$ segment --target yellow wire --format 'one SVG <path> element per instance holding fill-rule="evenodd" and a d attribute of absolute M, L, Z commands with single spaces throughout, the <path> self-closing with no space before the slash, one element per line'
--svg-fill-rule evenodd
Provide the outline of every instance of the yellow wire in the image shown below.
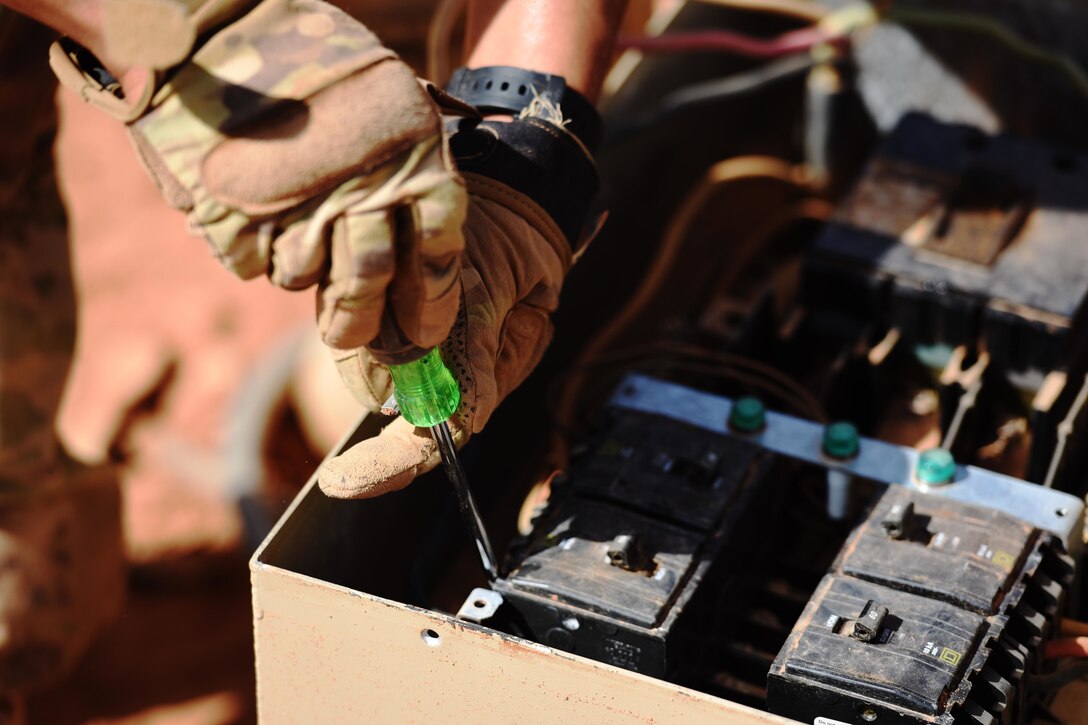
<path fill-rule="evenodd" d="M 849 5 L 828 14 L 819 21 L 819 26 L 831 36 L 836 36 L 851 33 L 859 29 L 873 26 L 880 20 L 876 10 L 870 5 L 866 3 L 859 4 Z"/>
<path fill-rule="evenodd" d="M 745 368 L 760 375 L 793 393 L 792 402 L 803 401 L 793 406 L 799 411 L 805 412 L 814 419 L 822 421 L 826 418 L 820 403 L 814 395 L 796 380 L 777 369 L 758 360 L 740 355 L 701 348 L 695 345 L 666 341 L 658 343 L 653 343 L 652 346 L 659 346 L 666 351 L 673 349 L 680 354 L 699 359 L 711 364 Z"/>
<path fill-rule="evenodd" d="M 907 26 L 939 28 L 972 32 L 989 37 L 1025 59 L 1038 64 L 1053 67 L 1064 75 L 1082 95 L 1088 96 L 1088 74 L 1076 59 L 1067 54 L 1053 51 L 1044 45 L 1029 40 L 1001 21 L 980 13 L 926 9 L 902 8 L 894 5 L 882 11 L 865 2 L 855 3 L 831 12 L 808 0 L 694 0 L 705 4 L 784 15 L 808 21 L 827 31 L 830 36 L 845 35 L 874 25 L 881 21 L 887 21 Z"/>
<path fill-rule="evenodd" d="M 706 204 L 722 186 L 750 179 L 771 179 L 799 187 L 807 185 L 808 176 L 806 166 L 792 164 L 780 158 L 761 156 L 742 156 L 723 160 L 711 166 L 685 198 L 667 226 L 662 242 L 640 286 L 621 310 L 601 332 L 588 344 L 579 357 L 576 368 L 592 364 L 643 313 L 665 281 L 675 262 L 691 228 Z M 560 392 L 556 408 L 559 421 L 571 421 L 584 385 L 585 376 L 574 376 Z M 562 463 L 566 456 L 566 443 L 561 434 L 552 441 L 557 463 Z"/>
<path fill-rule="evenodd" d="M 713 165 L 687 196 L 667 226 L 661 246 L 639 289 L 612 321 L 600 332 L 583 352 L 582 360 L 590 359 L 613 343 L 620 333 L 638 317 L 653 300 L 672 267 L 692 225 L 713 193 L 724 185 L 752 179 L 768 179 L 780 181 L 795 186 L 805 185 L 807 174 L 805 168 L 777 158 L 760 156 L 743 156 L 723 160 Z"/>
<path fill-rule="evenodd" d="M 884 15 L 885 19 L 905 25 L 970 31 L 990 37 L 1027 60 L 1054 67 L 1063 73 L 1082 94 L 1088 96 L 1088 75 L 1074 59 L 1066 54 L 1054 52 L 1021 36 L 1007 25 L 993 18 L 976 13 L 898 8 L 893 6 Z"/>
<path fill-rule="evenodd" d="M 998 19 L 979 13 L 945 10 L 904 8 L 893 5 L 882 12 L 865 2 L 849 5 L 832 12 L 813 10 L 805 0 L 698 0 L 704 2 L 733 7 L 774 12 L 811 20 L 833 36 L 848 34 L 876 24 L 882 20 L 908 26 L 967 31 L 989 37 L 1023 58 L 1035 63 L 1052 67 L 1064 74 L 1081 94 L 1088 96 L 1088 74 L 1077 60 L 1067 54 L 1054 51 L 1044 45 L 1029 40 Z"/>
<path fill-rule="evenodd" d="M 1053 67 L 1062 72 L 1081 94 L 1088 96 L 1088 74 L 1076 60 L 1067 54 L 1053 51 L 1043 45 L 1031 41 L 1019 34 L 1011 27 L 997 19 L 978 13 L 928 9 L 904 8 L 894 5 L 880 12 L 867 3 L 858 3 L 827 14 L 818 23 L 832 35 L 841 35 L 874 25 L 883 20 L 906 26 L 945 29 L 972 32 L 989 37 L 1029 61 Z"/>
<path fill-rule="evenodd" d="M 818 22 L 828 15 L 828 11 L 818 4 L 807 0 L 696 0 L 705 4 L 726 7 L 741 10 L 748 10 L 786 16 L 808 21 L 814 23 Z"/>
<path fill-rule="evenodd" d="M 793 202 L 765 221 L 746 237 L 736 250 L 728 265 L 717 278 L 718 288 L 729 288 L 736 277 L 745 267 L 760 247 L 759 243 L 775 237 L 791 224 L 803 219 L 824 221 L 832 214 L 834 207 L 823 199 L 809 197 Z"/>
<path fill-rule="evenodd" d="M 597 370 L 617 368 L 624 372 L 640 370 L 654 374 L 661 372 L 684 372 L 729 379 L 753 389 L 761 391 L 786 404 L 787 408 L 809 418 L 822 422 L 826 422 L 826 414 L 817 399 L 797 381 L 774 369 L 750 358 L 695 348 L 689 351 L 680 348 L 671 349 L 661 342 L 619 350 L 599 357 L 583 367 L 569 372 L 570 378 L 588 376 Z M 577 420 L 558 419 L 556 421 L 564 432 L 573 430 Z"/>

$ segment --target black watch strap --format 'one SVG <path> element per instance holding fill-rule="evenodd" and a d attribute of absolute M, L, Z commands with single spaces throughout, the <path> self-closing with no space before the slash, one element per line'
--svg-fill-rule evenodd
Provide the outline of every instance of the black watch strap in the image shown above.
<path fill-rule="evenodd" d="M 450 94 L 474 106 L 485 113 L 509 113 L 515 116 L 530 105 L 536 94 L 559 106 L 564 119 L 564 128 L 577 137 L 590 152 L 595 151 L 601 136 L 601 117 L 593 105 L 582 95 L 568 86 L 562 76 L 546 74 L 510 66 L 491 66 L 473 69 L 462 67 L 454 72 L 447 89 Z"/>
<path fill-rule="evenodd" d="M 595 165 L 583 145 L 569 134 L 560 132 L 552 124 L 534 117 L 509 122 L 451 119 L 447 121 L 450 149 L 460 171 L 487 176 L 532 199 L 554 220 L 571 246 L 572 252 L 577 252 L 586 239 L 584 232 L 589 211 L 595 199 L 599 184 Z"/>

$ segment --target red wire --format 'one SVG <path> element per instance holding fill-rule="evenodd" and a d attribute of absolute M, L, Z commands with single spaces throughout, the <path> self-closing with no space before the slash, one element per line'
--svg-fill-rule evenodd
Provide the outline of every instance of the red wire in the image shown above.
<path fill-rule="evenodd" d="M 1088 658 L 1088 636 L 1079 636 L 1081 637 L 1061 638 L 1050 641 L 1045 644 L 1044 657 L 1049 659 L 1065 657 Z"/>
<path fill-rule="evenodd" d="M 620 48 L 637 50 L 650 53 L 675 53 L 699 51 L 721 51 L 754 58 L 768 59 L 805 51 L 816 45 L 844 40 L 842 36 L 834 36 L 819 28 L 811 27 L 790 31 L 773 38 L 762 38 L 721 30 L 711 30 L 686 33 L 675 33 L 657 36 L 621 36 L 618 42 Z"/>

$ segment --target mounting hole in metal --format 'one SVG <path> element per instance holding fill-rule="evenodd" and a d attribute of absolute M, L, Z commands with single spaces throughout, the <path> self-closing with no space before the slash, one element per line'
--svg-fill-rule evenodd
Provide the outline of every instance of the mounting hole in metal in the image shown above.
<path fill-rule="evenodd" d="M 432 647 L 437 647 L 441 645 L 441 638 L 439 634 L 432 629 L 424 629 L 421 633 L 421 638 L 426 645 Z"/>

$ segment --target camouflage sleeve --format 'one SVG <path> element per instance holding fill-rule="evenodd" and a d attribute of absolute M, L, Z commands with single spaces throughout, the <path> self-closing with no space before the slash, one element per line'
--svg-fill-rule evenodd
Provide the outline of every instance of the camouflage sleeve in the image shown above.
<path fill-rule="evenodd" d="M 130 104 L 119 98 L 97 60 L 72 43 L 55 43 L 49 57 L 63 85 L 126 124 L 144 165 L 170 204 L 186 213 L 193 234 L 207 239 L 216 258 L 243 279 L 266 274 L 273 283 L 289 289 L 317 288 L 318 326 L 325 344 L 342 351 L 366 345 L 387 364 L 413 359 L 446 338 L 457 314 L 467 194 L 448 152 L 437 102 L 443 95 L 426 92 L 410 69 L 365 26 L 322 0 L 261 0 L 242 16 L 199 36 L 186 62 L 157 75 Z M 232 0 L 197 2 L 200 12 L 230 6 Z M 140 7 L 170 7 L 148 0 Z M 475 113 L 461 103 L 460 112 Z"/>

